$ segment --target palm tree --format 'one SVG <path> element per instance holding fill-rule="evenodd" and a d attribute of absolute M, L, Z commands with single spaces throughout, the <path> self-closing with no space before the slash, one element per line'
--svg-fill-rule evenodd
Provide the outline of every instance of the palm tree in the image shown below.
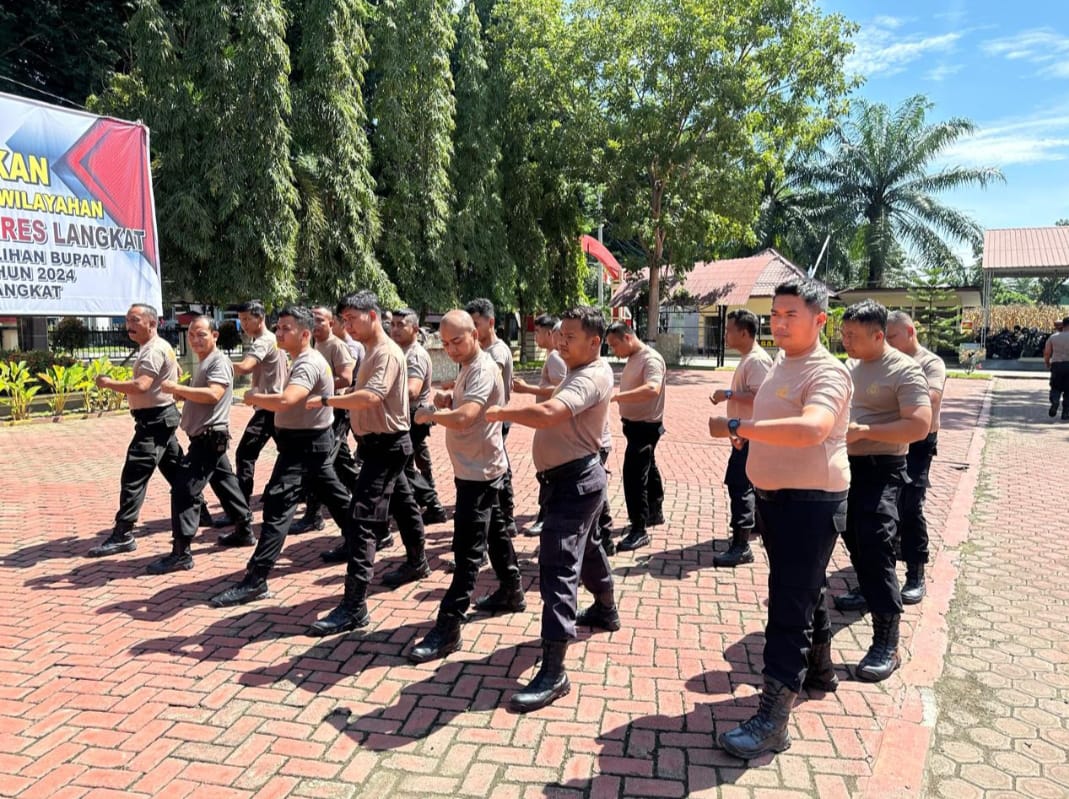
<path fill-rule="evenodd" d="M 937 201 L 933 194 L 972 185 L 986 186 L 991 182 L 1004 180 L 1002 173 L 995 167 L 972 168 L 949 166 L 934 172 L 932 166 L 953 143 L 976 129 L 968 119 L 957 118 L 926 125 L 925 116 L 934 106 L 923 94 L 910 97 L 893 114 L 887 105 L 858 100 L 849 120 L 832 134 L 833 149 L 807 175 L 811 184 L 834 198 L 859 226 L 862 237 L 867 287 L 880 287 L 897 245 L 911 250 L 924 263 L 946 263 L 954 258 L 948 241 L 978 244 L 982 238 L 981 227 L 968 216 Z"/>

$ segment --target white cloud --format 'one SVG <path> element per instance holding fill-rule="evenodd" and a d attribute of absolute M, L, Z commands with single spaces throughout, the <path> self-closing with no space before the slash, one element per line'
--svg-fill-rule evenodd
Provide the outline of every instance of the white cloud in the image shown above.
<path fill-rule="evenodd" d="M 966 166 L 994 166 L 1003 167 L 1008 165 L 1058 161 L 1069 159 L 1069 113 L 1064 108 L 1036 116 L 1001 121 L 979 129 L 976 134 L 961 140 L 946 151 L 942 160 L 947 164 L 958 164 Z"/>
<path fill-rule="evenodd" d="M 963 64 L 940 64 L 926 73 L 925 76 L 928 80 L 940 82 L 956 74 L 962 70 L 964 66 Z"/>
<path fill-rule="evenodd" d="M 904 71 L 907 65 L 930 53 L 943 53 L 953 51 L 957 42 L 963 36 L 959 31 L 936 35 L 917 35 L 903 36 L 898 32 L 906 20 L 899 18 L 881 16 L 862 26 L 854 40 L 855 51 L 847 61 L 848 71 L 871 77 L 878 75 L 893 75 Z"/>
<path fill-rule="evenodd" d="M 1037 74 L 1044 77 L 1069 78 L 1069 63 L 1065 62 L 1069 55 L 1069 36 L 1061 34 L 1050 28 L 1039 28 L 1022 31 L 1011 36 L 988 40 L 982 44 L 983 51 L 992 56 L 1042 65 Z"/>

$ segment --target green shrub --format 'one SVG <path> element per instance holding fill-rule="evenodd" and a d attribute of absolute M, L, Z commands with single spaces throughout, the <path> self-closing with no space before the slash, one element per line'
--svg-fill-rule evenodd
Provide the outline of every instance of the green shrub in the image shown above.
<path fill-rule="evenodd" d="M 84 348 L 88 345 L 89 337 L 89 332 L 83 321 L 76 317 L 63 317 L 51 333 L 51 341 L 53 349 L 67 352 L 73 354 L 74 350 Z"/>
<path fill-rule="evenodd" d="M 51 389 L 52 396 L 48 403 L 49 408 L 53 415 L 61 416 L 72 394 L 81 390 L 81 384 L 85 374 L 85 368 L 81 363 L 70 366 L 54 365 L 46 372 L 37 373 L 38 378 Z"/>
<path fill-rule="evenodd" d="M 242 342 L 240 332 L 236 324 L 233 320 L 225 320 L 219 326 L 219 336 L 217 341 L 217 345 L 220 349 L 227 350 L 232 350 L 241 346 Z"/>
<path fill-rule="evenodd" d="M 25 362 L 28 371 L 32 374 L 48 371 L 54 365 L 69 366 L 79 362 L 76 358 L 66 355 L 53 353 L 47 350 L 33 350 L 29 351 L 9 350 L 0 350 L 0 361 L 11 363 Z"/>
<path fill-rule="evenodd" d="M 13 420 L 23 420 L 29 417 L 30 403 L 35 395 L 40 391 L 41 385 L 37 384 L 27 366 L 25 361 L 11 362 L 0 362 L 0 393 L 7 396 L 10 415 Z"/>

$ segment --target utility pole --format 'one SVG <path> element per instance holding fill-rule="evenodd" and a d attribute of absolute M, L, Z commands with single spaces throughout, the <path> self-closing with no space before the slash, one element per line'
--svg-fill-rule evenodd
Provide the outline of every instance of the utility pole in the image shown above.
<path fill-rule="evenodd" d="M 598 308 L 602 308 L 604 304 L 604 267 L 599 260 L 597 267 L 597 285 L 598 289 L 597 294 Z M 598 234 L 598 238 L 599 244 L 603 244 L 603 223 L 599 223 Z"/>

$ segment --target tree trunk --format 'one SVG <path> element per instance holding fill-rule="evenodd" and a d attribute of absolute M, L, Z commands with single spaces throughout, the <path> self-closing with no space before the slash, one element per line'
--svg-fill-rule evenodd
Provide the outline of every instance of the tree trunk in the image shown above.
<path fill-rule="evenodd" d="M 650 343 L 656 342 L 659 325 L 660 261 L 663 248 L 660 242 L 660 234 L 655 232 L 656 242 L 648 262 L 649 276 L 649 290 L 647 314 L 647 328 L 645 340 Z"/>

